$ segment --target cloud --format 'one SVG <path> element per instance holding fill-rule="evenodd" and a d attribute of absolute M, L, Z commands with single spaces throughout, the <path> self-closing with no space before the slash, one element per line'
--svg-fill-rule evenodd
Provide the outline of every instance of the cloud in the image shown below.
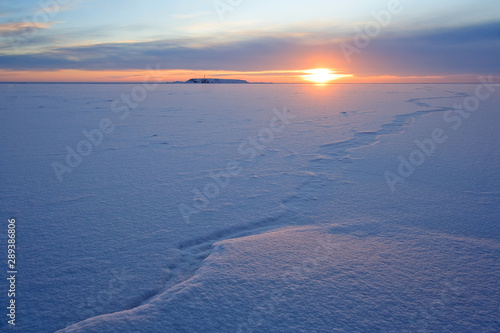
<path fill-rule="evenodd" d="M 478 25 L 421 31 L 391 32 L 372 40 L 370 45 L 354 56 L 351 63 L 347 64 L 339 47 L 340 39 L 336 33 L 328 31 L 312 35 L 304 34 L 254 36 L 250 39 L 236 40 L 224 43 L 201 39 L 165 40 L 146 42 L 98 44 L 60 48 L 38 54 L 8 55 L 0 56 L 0 68 L 8 70 L 47 70 L 70 69 L 99 70 L 119 70 L 142 69 L 149 65 L 158 65 L 162 69 L 218 70 L 241 71 L 258 71 L 288 69 L 302 69 L 314 67 L 329 67 L 360 76 L 373 75 L 400 75 L 409 76 L 448 75 L 478 73 L 500 73 L 500 64 L 497 59 L 500 52 L 500 21 Z M 350 42 L 353 36 L 344 36 L 344 42 Z"/>
<path fill-rule="evenodd" d="M 58 2 L 51 1 L 47 1 L 46 3 L 47 4 L 42 6 L 43 2 L 39 1 L 40 8 L 36 11 L 35 15 L 39 13 L 43 13 L 44 12 L 53 15 L 58 13 L 59 12 L 72 10 L 77 4 L 80 0 L 73 0 L 70 2 L 61 4 Z"/>
<path fill-rule="evenodd" d="M 0 37 L 12 35 L 18 35 L 23 33 L 32 29 L 42 29 L 49 28 L 53 23 L 45 23 L 23 22 L 14 22 L 12 23 L 6 23 L 0 24 Z"/>
<path fill-rule="evenodd" d="M 481 73 L 500 73 L 500 64 L 497 59 L 500 52 L 500 22 L 491 22 L 482 24 L 452 28 L 443 28 L 382 37 L 375 40 L 362 52 L 358 58 L 353 57 L 354 71 L 372 74 L 395 72 L 404 75 L 412 75 L 416 73 L 423 75 L 446 74 Z M 378 69 L 372 65 L 374 61 L 381 65 Z"/>
<path fill-rule="evenodd" d="M 22 36 L 33 35 L 34 31 L 41 29 L 47 29 L 58 23 L 65 23 L 63 22 L 54 22 L 53 20 L 58 13 L 62 11 L 68 11 L 77 4 L 79 0 L 72 0 L 71 2 L 65 3 L 60 3 L 56 1 L 38 1 L 36 9 L 33 9 L 32 14 L 28 14 L 21 18 L 18 17 L 10 20 L 12 22 L 4 23 L 0 23 L 0 37 L 11 37 Z M 4 13 L 0 15 L 0 17 L 5 16 L 10 16 L 23 13 L 27 10 L 23 8 L 16 8 L 11 10 L 3 9 Z"/>

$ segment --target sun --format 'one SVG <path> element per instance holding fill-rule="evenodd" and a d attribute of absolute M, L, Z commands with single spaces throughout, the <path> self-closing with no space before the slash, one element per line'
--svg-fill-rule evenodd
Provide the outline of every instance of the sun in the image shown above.
<path fill-rule="evenodd" d="M 321 84 L 326 83 L 330 81 L 335 80 L 342 77 L 348 77 L 353 75 L 349 75 L 335 74 L 335 72 L 329 69 L 323 68 L 318 68 L 320 69 L 315 69 L 305 70 L 306 75 L 302 75 L 302 78 L 305 80 Z"/>

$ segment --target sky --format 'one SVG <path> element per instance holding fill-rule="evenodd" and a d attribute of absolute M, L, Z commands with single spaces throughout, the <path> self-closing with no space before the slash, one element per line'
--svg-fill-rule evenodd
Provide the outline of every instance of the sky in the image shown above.
<path fill-rule="evenodd" d="M 185 81 L 194 77 L 207 77 L 245 79 L 252 82 L 309 82 L 312 69 L 321 69 L 335 82 L 477 82 L 477 75 L 491 76 L 500 81 L 500 1 L 496 0 L 328 0 L 192 0 L 188 1 L 154 0 L 24 0 L 0 2 L 0 82 L 139 82 L 150 76 L 163 81 Z"/>

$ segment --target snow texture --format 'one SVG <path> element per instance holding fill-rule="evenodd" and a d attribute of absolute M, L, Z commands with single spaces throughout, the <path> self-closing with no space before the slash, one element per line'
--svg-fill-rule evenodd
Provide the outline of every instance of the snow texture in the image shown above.
<path fill-rule="evenodd" d="M 500 179 L 498 91 L 481 100 L 476 110 L 461 117 L 457 110 L 475 95 L 477 85 L 201 85 L 160 85 L 134 106 L 124 109 L 119 97 L 132 92 L 135 85 L 1 84 L 0 126 L 2 166 L 0 196 L 1 216 L 18 220 L 18 323 L 13 330 L 3 320 L 0 329 L 23 332 L 462 332 L 500 332 L 500 289 L 498 284 L 500 245 Z M 79 163 L 58 179 L 52 163 L 65 164 L 69 148 L 74 150 L 106 117 L 114 127 Z M 413 171 L 401 169 L 401 160 L 418 162 Z M 386 177 L 388 171 L 401 179 L 391 186 Z M 8 290 L 5 278 L 0 287 Z"/>

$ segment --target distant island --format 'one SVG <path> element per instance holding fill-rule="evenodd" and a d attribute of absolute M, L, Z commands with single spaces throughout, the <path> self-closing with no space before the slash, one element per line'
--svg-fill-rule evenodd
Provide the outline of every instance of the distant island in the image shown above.
<path fill-rule="evenodd" d="M 177 83 L 181 83 L 210 84 L 248 84 L 249 82 L 245 80 L 232 79 L 228 79 L 208 78 L 192 78 L 187 81 L 183 82 L 175 82 Z"/>
<path fill-rule="evenodd" d="M 165 82 L 165 83 L 176 84 L 270 84 L 273 82 L 249 82 L 245 80 L 235 79 L 230 79 L 208 78 L 193 78 L 186 81 Z"/>

